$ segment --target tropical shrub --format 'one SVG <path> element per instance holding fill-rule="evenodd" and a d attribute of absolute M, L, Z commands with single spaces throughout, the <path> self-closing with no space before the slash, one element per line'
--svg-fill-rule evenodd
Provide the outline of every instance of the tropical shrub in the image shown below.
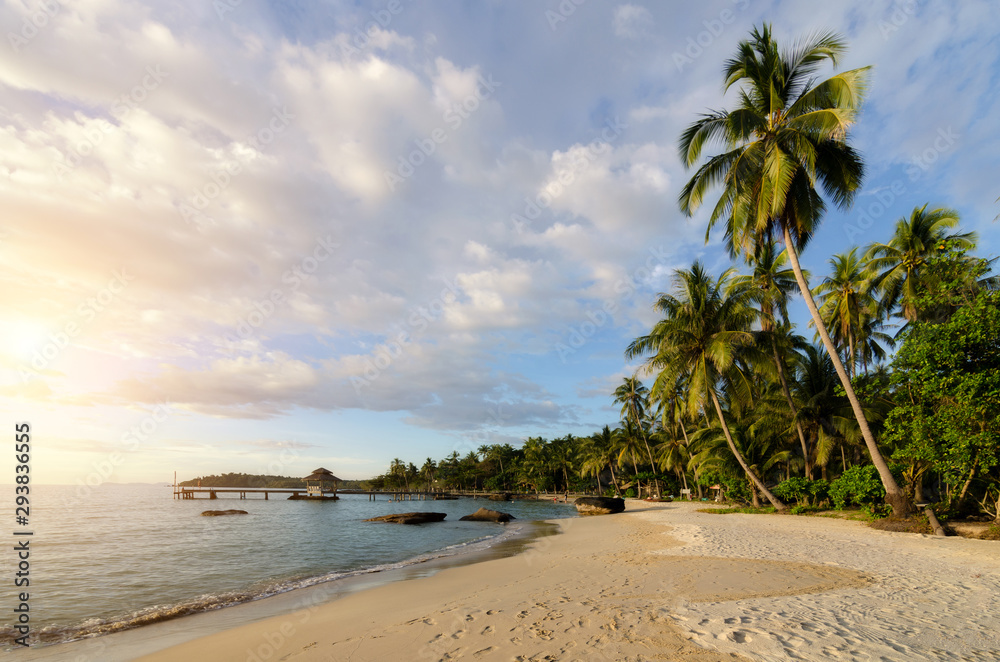
<path fill-rule="evenodd" d="M 804 477 L 792 477 L 780 483 L 773 488 L 774 493 L 783 500 L 788 501 L 794 501 L 799 504 L 810 495 L 810 480 Z"/>
<path fill-rule="evenodd" d="M 842 509 L 849 505 L 871 506 L 885 498 L 885 491 L 880 480 L 877 469 L 872 465 L 858 465 L 850 468 L 830 484 L 829 495 L 837 509 Z"/>

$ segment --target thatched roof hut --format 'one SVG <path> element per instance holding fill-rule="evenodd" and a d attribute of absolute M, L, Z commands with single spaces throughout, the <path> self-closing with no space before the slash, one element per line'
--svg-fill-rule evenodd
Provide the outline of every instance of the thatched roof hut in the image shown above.
<path fill-rule="evenodd" d="M 335 476 L 328 470 L 322 467 L 315 470 L 308 476 L 303 479 L 306 484 L 308 497 L 317 497 L 322 496 L 324 492 L 332 492 L 336 498 L 337 484 L 342 481 Z M 332 484 L 332 489 L 329 485 Z"/>
<path fill-rule="evenodd" d="M 311 475 L 307 476 L 303 480 L 307 482 L 311 481 L 340 483 L 342 481 L 335 476 L 328 470 L 321 467 L 313 471 Z"/>

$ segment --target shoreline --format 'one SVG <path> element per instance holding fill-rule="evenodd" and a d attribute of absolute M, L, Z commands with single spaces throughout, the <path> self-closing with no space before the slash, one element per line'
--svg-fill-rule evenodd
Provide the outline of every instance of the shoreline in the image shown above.
<path fill-rule="evenodd" d="M 373 583 L 335 596 L 304 588 L 279 613 L 262 611 L 249 618 L 233 618 L 240 606 L 220 611 L 228 620 L 213 621 L 212 632 L 190 627 L 207 614 L 162 623 L 184 629 L 183 642 L 160 638 L 153 653 L 114 635 L 67 645 L 65 658 L 48 655 L 55 647 L 27 652 L 23 659 L 97 660 L 281 662 L 406 659 L 417 661 L 452 660 L 684 660 L 688 662 L 863 659 L 891 661 L 1000 658 L 1000 635 L 994 626 L 1000 611 L 1000 546 L 993 542 L 879 531 L 850 520 L 792 516 L 697 513 L 706 504 L 677 502 L 654 504 L 630 499 L 623 514 L 548 521 L 560 534 L 525 539 L 519 553 L 436 569 L 389 582 Z M 152 632 L 151 626 L 124 635 Z"/>
<path fill-rule="evenodd" d="M 342 577 L 294 588 L 231 605 L 208 609 L 103 634 L 87 636 L 69 641 L 33 645 L 27 649 L 3 650 L 3 654 L 17 653 L 23 660 L 34 660 L 114 662 L 118 660 L 130 660 L 201 637 L 208 636 L 233 628 L 292 613 L 376 587 L 430 576 L 444 569 L 486 562 L 519 554 L 536 539 L 558 534 L 558 519 L 533 521 L 518 521 L 505 525 L 485 523 L 483 528 L 503 526 L 501 530 L 485 539 L 445 548 L 415 556 L 388 568 L 375 567 L 353 571 Z"/>
<path fill-rule="evenodd" d="M 562 534 L 533 540 L 521 554 L 443 570 L 429 577 L 385 585 L 297 612 L 208 636 L 141 658 L 145 662 L 169 662 L 175 659 L 256 662 L 348 659 L 373 661 L 390 659 L 431 660 L 469 659 L 488 660 L 589 660 L 678 659 L 695 662 L 720 661 L 720 654 L 696 642 L 672 619 L 675 600 L 734 599 L 767 592 L 781 596 L 854 587 L 868 581 L 858 573 L 808 564 L 726 559 L 670 558 L 662 553 L 681 549 L 684 543 L 672 537 L 661 516 L 681 507 L 632 500 L 621 515 L 555 520 Z M 726 654 L 724 659 L 745 660 L 743 656 Z"/>

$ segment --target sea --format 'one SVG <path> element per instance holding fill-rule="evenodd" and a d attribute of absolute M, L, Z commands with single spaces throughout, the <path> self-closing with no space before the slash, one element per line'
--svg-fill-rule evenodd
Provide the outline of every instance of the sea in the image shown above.
<path fill-rule="evenodd" d="M 573 506 L 546 500 L 518 500 L 500 503 L 480 499 L 389 501 L 390 494 L 379 494 L 374 502 L 365 495 L 342 495 L 338 501 L 289 500 L 282 494 L 248 496 L 222 495 L 217 499 L 174 500 L 172 486 L 144 484 L 105 484 L 97 487 L 33 485 L 31 498 L 30 587 L 14 589 L 11 581 L 4 581 L 0 604 L 9 615 L 18 591 L 29 591 L 33 645 L 42 645 L 77 640 L 249 602 L 306 587 L 482 551 L 522 534 L 526 523 L 577 516 Z M 363 522 L 369 517 L 411 511 L 447 512 L 444 522 L 413 526 Z M 509 524 L 458 521 L 483 506 L 509 513 L 517 519 Z M 0 621 L 0 648 L 16 649 L 11 620 Z M 5 577 L 14 577 L 17 561 L 15 552 L 1 554 Z M 244 509 L 248 515 L 202 517 L 204 510 Z"/>

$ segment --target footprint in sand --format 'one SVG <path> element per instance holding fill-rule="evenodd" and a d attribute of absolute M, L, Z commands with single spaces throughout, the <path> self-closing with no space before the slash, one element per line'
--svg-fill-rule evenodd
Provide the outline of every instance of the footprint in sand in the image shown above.
<path fill-rule="evenodd" d="M 741 631 L 737 630 L 730 633 L 727 637 L 730 641 L 741 644 L 751 642 L 752 638 L 745 631 Z"/>

